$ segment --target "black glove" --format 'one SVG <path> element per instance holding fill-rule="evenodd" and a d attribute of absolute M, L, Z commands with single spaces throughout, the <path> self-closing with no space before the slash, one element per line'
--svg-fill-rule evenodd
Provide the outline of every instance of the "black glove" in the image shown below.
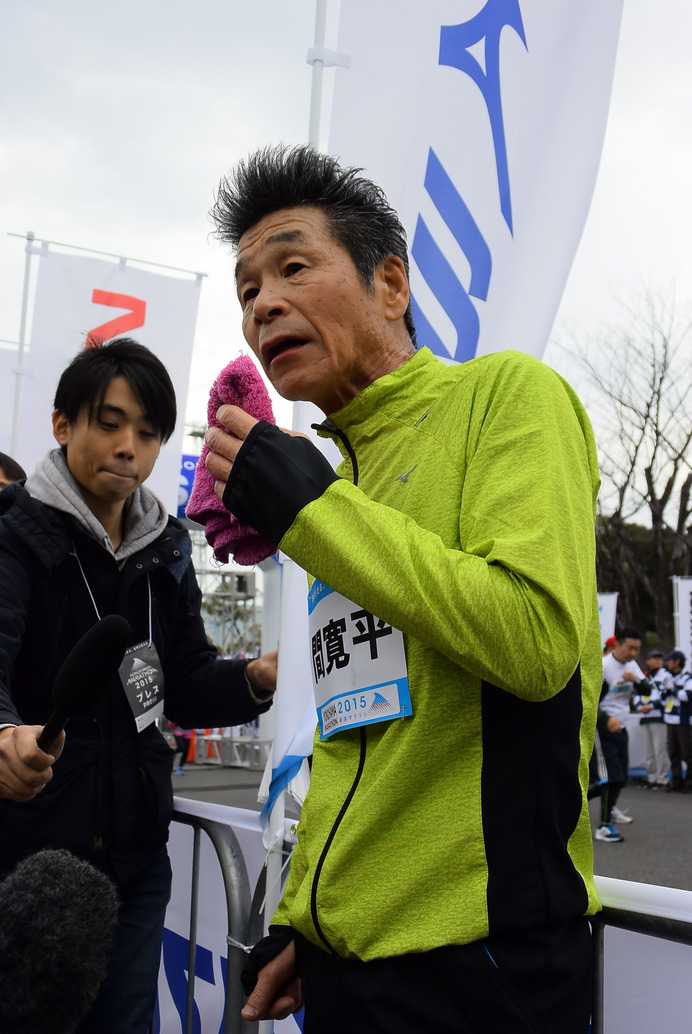
<path fill-rule="evenodd" d="M 325 457 L 308 439 L 291 436 L 265 421 L 259 421 L 251 430 L 238 453 L 222 497 L 224 505 L 241 523 L 249 525 L 277 545 L 291 526 L 299 512 L 309 503 L 319 498 L 338 477 Z"/>
<path fill-rule="evenodd" d="M 294 938 L 294 930 L 290 927 L 276 925 L 269 927 L 269 934 L 258 942 L 254 946 L 246 961 L 241 973 L 241 982 L 245 993 L 249 996 L 255 988 L 260 970 L 283 950 Z"/>

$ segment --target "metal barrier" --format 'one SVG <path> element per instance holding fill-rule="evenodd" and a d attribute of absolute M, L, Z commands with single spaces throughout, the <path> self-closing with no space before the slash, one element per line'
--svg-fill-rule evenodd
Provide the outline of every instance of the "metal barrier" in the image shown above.
<path fill-rule="evenodd" d="M 608 925 L 632 932 L 692 946 L 692 922 L 674 919 L 612 907 L 606 906 L 599 913 L 591 918 L 594 948 L 594 979 L 591 1034 L 604 1034 L 604 959 L 605 929 Z"/>
<path fill-rule="evenodd" d="M 187 1004 L 184 1032 L 188 1034 L 193 1030 L 193 1022 L 197 933 L 197 909 L 199 886 L 200 833 L 204 832 L 214 846 L 220 865 L 226 897 L 228 929 L 227 938 L 228 950 L 223 1029 L 225 1034 L 257 1034 L 259 1024 L 242 1021 L 240 1014 L 245 1001 L 240 980 L 245 958 L 243 946 L 247 944 L 250 930 L 252 898 L 246 865 L 237 839 L 232 829 L 223 823 L 176 811 L 173 817 L 175 821 L 191 826 L 193 830 L 193 854 L 191 888 Z"/>
<path fill-rule="evenodd" d="M 264 898 L 264 881 L 266 869 L 262 869 L 253 894 L 250 888 L 247 866 L 235 833 L 228 823 L 176 810 L 173 820 L 193 828 L 193 837 L 186 1019 L 182 1034 L 191 1034 L 193 1027 L 201 832 L 208 836 L 216 852 L 225 891 L 227 911 L 227 963 L 225 997 L 223 1009 L 223 1034 L 258 1034 L 264 1025 L 242 1021 L 240 1013 L 245 1000 L 239 978 L 245 959 L 244 946 L 256 942 L 262 935 L 261 905 Z M 600 900 L 609 899 L 617 904 L 604 906 L 601 912 L 591 918 L 594 950 L 594 983 L 591 1034 L 604 1034 L 605 987 L 604 982 L 605 930 L 607 926 L 692 947 L 692 919 L 656 914 L 655 909 L 685 916 L 692 915 L 688 892 L 597 878 Z M 620 903 L 642 905 L 640 910 L 618 907 Z M 290 852 L 290 843 L 284 842 L 283 850 L 286 857 Z M 671 904 L 670 895 L 679 896 Z M 661 900 L 662 893 L 668 896 L 666 901 Z"/>
<path fill-rule="evenodd" d="M 264 772 L 271 750 L 272 739 L 260 739 L 257 734 L 234 733 L 230 735 L 212 734 L 197 734 L 195 744 L 195 763 L 200 764 L 215 764 L 224 767 L 237 767 Z"/>

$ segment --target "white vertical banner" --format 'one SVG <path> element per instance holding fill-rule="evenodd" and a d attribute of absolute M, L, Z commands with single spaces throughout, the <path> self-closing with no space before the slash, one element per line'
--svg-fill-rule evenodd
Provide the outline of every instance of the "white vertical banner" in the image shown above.
<path fill-rule="evenodd" d="M 623 0 L 398 0 L 342 0 L 338 51 L 350 58 L 350 67 L 336 68 L 329 150 L 346 164 L 359 166 L 384 189 L 407 230 L 411 255 L 411 284 L 418 341 L 449 362 L 511 348 L 542 357 L 588 211 L 599 163 L 606 123 Z"/>
<path fill-rule="evenodd" d="M 147 485 L 160 497 L 171 514 L 177 511 L 185 411 L 194 333 L 202 275 L 183 276 L 143 270 L 123 259 L 111 261 L 50 251 L 45 242 L 40 251 L 30 345 L 24 356 L 16 458 L 29 473 L 48 450 L 55 446 L 51 425 L 54 395 L 60 373 L 90 337 L 100 340 L 129 335 L 151 349 L 167 367 L 176 391 L 178 411 L 177 430 L 164 448 Z"/>
<path fill-rule="evenodd" d="M 599 621 L 601 640 L 602 647 L 607 639 L 613 637 L 615 633 L 616 623 L 616 612 L 618 592 L 604 592 L 598 594 Z"/>
<path fill-rule="evenodd" d="M 690 664 L 692 660 L 692 577 L 673 577 L 675 646 L 686 654 L 687 662 L 686 669 L 691 671 Z"/>
<path fill-rule="evenodd" d="M 0 415 L 0 452 L 11 455 L 11 424 L 14 400 L 15 377 L 14 372 L 17 365 L 17 355 L 16 350 L 10 350 L 5 347 L 0 347 Z"/>

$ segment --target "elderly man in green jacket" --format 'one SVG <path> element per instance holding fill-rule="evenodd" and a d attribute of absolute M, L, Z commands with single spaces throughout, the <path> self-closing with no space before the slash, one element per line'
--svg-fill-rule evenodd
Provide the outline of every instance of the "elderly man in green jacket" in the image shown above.
<path fill-rule="evenodd" d="M 377 186 L 328 157 L 305 147 L 259 151 L 222 182 L 214 209 L 218 232 L 237 252 L 236 281 L 246 339 L 272 384 L 287 399 L 312 401 L 326 414 L 318 434 L 335 439 L 344 458 L 336 474 L 313 444 L 226 406 L 218 412 L 225 430 L 210 428 L 208 465 L 226 507 L 275 543 L 314 578 L 309 599 L 311 648 L 318 718 L 311 788 L 303 810 L 289 879 L 268 938 L 255 947 L 246 1019 L 283 1017 L 305 1004 L 305 1032 L 535 1031 L 585 1034 L 589 1025 L 591 956 L 588 916 L 597 910 L 586 790 L 601 674 L 594 557 L 594 521 L 598 476 L 593 436 L 583 409 L 566 383 L 537 360 L 516 352 L 493 354 L 450 368 L 414 342 L 404 228 Z"/>

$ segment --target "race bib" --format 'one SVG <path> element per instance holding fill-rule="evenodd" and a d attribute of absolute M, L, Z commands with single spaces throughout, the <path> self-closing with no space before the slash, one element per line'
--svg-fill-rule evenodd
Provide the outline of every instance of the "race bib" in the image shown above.
<path fill-rule="evenodd" d="M 158 718 L 163 714 L 164 680 L 161 664 L 155 647 L 147 641 L 128 648 L 119 669 L 119 675 L 139 733 Z"/>
<path fill-rule="evenodd" d="M 628 699 L 632 691 L 632 684 L 628 681 L 625 681 L 616 683 L 608 689 L 607 699 L 617 702 L 621 702 Z"/>
<path fill-rule="evenodd" d="M 316 579 L 308 593 L 308 603 L 313 683 L 321 741 L 345 729 L 410 717 L 412 712 L 403 637 L 401 632 Z"/>

